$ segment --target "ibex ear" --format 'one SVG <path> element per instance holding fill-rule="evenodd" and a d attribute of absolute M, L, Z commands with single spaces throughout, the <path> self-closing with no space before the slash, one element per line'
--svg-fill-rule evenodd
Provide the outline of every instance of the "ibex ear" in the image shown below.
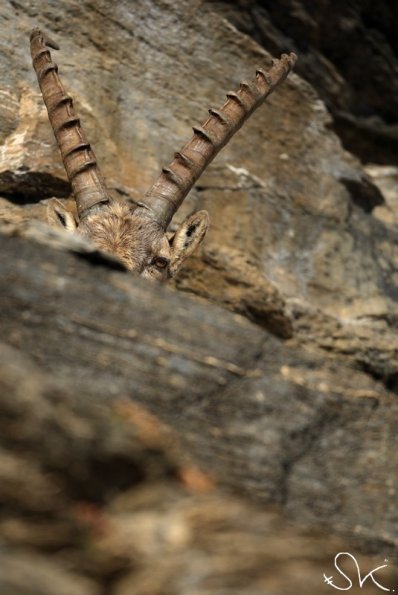
<path fill-rule="evenodd" d="M 69 231 L 75 231 L 77 227 L 77 222 L 75 217 L 72 212 L 68 210 L 64 204 L 58 199 L 54 198 L 47 201 L 47 216 L 48 222 L 52 225 L 57 227 L 61 227 Z"/>
<path fill-rule="evenodd" d="M 170 241 L 172 251 L 169 272 L 172 277 L 177 273 L 184 260 L 190 256 L 202 241 L 209 226 L 209 216 L 207 211 L 198 211 L 184 220 Z"/>

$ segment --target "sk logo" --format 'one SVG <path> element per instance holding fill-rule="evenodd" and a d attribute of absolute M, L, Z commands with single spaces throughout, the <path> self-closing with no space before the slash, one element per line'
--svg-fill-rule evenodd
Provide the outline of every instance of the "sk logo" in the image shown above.
<path fill-rule="evenodd" d="M 346 556 L 353 560 L 357 573 L 359 587 L 362 588 L 365 582 L 370 578 L 376 586 L 383 591 L 394 592 L 394 589 L 387 588 L 378 582 L 374 576 L 376 572 L 386 567 L 387 564 L 382 565 L 375 568 L 363 577 L 362 576 L 357 560 L 353 555 L 347 552 L 339 552 L 334 559 L 334 565 L 339 574 L 349 583 L 345 586 L 339 586 L 333 583 L 333 576 L 327 576 L 323 574 L 325 584 L 326 583 L 335 589 L 342 591 L 346 591 L 351 589 L 353 585 L 352 581 L 346 573 L 339 567 L 338 563 L 339 557 Z"/>

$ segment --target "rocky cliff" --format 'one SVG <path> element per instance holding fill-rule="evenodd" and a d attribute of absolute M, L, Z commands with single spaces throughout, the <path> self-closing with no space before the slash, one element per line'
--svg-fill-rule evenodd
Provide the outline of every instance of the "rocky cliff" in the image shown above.
<path fill-rule="evenodd" d="M 333 63 L 322 61 L 318 43 L 328 12 L 312 14 L 307 29 L 296 26 L 305 3 L 291 3 L 285 21 L 269 7 L 192 1 L 49 2 L 46 8 L 34 0 L 27 5 L 13 1 L 1 7 L 0 205 L 1 225 L 1 374 L 0 531 L 3 543 L 1 593 L 143 593 L 328 593 L 321 573 L 333 574 L 333 557 L 339 550 L 358 554 L 364 575 L 396 551 L 397 403 L 397 198 L 394 183 L 395 169 L 363 164 L 341 146 L 333 95 L 311 87 L 311 48 L 318 47 L 317 69 L 328 81 Z M 68 201 L 69 189 L 30 63 L 28 35 L 35 24 L 48 31 L 63 48 L 55 57 L 112 191 L 122 197 L 140 198 L 159 170 L 190 135 L 190 126 L 206 119 L 206 108 L 223 104 L 224 93 L 271 61 L 267 50 L 296 49 L 303 63 L 214 161 L 177 214 L 177 222 L 196 207 L 209 210 L 212 227 L 202 249 L 186 266 L 173 287 L 161 288 L 126 274 L 117 262 L 72 236 L 56 233 L 44 225 L 46 199 L 55 196 Z M 386 92 L 383 109 L 374 101 L 370 110 L 387 121 L 394 102 Z M 358 61 L 344 71 L 344 84 L 357 89 Z M 379 580 L 393 587 L 397 580 L 392 561 Z M 341 25 L 347 21 L 344 7 L 329 11 Z M 353 98 L 340 108 L 356 119 Z M 374 83 L 383 93 L 390 70 Z M 256 30 L 279 32 L 272 38 L 254 34 Z M 356 30 L 369 31 L 365 18 Z"/>

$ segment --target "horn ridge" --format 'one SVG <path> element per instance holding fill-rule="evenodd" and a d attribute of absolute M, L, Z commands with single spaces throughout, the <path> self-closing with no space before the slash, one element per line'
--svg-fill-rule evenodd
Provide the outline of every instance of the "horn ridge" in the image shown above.
<path fill-rule="evenodd" d="M 110 203 L 110 198 L 104 180 L 98 166 L 96 158 L 81 126 L 80 119 L 75 115 L 72 98 L 66 92 L 59 77 L 57 64 L 53 62 L 49 48 L 59 50 L 59 45 L 37 27 L 31 32 L 30 43 L 32 61 L 47 110 L 49 119 L 59 148 L 64 166 L 75 197 L 78 215 L 80 220 L 82 213 L 86 216 L 91 209 L 99 205 Z"/>
<path fill-rule="evenodd" d="M 270 69 L 266 72 L 261 69 L 257 69 L 255 79 L 249 82 L 242 82 L 238 91 L 227 92 L 227 101 L 220 109 L 209 109 L 209 117 L 202 126 L 195 126 L 193 136 L 187 144 L 174 155 L 174 160 L 163 170 L 158 178 L 146 193 L 144 200 L 146 207 L 146 215 L 150 211 L 154 219 L 165 229 L 189 192 L 193 185 L 216 155 L 240 128 L 247 119 L 286 78 L 295 65 L 297 57 L 294 53 L 282 54 L 279 60 L 274 60 Z M 144 207 L 139 207 L 138 212 L 141 208 L 144 216 Z"/>

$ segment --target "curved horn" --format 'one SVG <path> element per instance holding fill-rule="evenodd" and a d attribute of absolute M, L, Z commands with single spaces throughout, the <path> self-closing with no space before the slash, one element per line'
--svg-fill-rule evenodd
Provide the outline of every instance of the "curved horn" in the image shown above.
<path fill-rule="evenodd" d="M 73 99 L 67 95 L 58 75 L 58 67 L 52 60 L 48 47 L 59 50 L 59 46 L 37 28 L 32 31 L 30 38 L 31 55 L 44 101 L 48 112 L 48 116 L 58 145 L 61 153 L 63 163 L 75 197 L 79 219 L 85 217 L 91 209 L 104 203 L 109 204 L 110 200 L 105 183 L 97 165 L 96 159 L 81 127 L 80 122 L 73 109 Z"/>
<path fill-rule="evenodd" d="M 201 127 L 193 127 L 194 133 L 193 137 L 179 152 L 175 153 L 174 159 L 168 167 L 164 167 L 160 176 L 146 194 L 140 210 L 142 215 L 149 216 L 148 210 L 165 230 L 173 216 L 196 181 L 216 155 L 239 129 L 245 121 L 265 100 L 287 76 L 294 66 L 298 57 L 293 53 L 281 55 L 280 60 L 274 60 L 271 68 L 267 73 L 260 69 L 256 73 L 256 78 L 251 82 L 242 82 L 238 91 L 226 93 L 228 100 L 219 110 L 209 109 L 210 116 Z"/>

